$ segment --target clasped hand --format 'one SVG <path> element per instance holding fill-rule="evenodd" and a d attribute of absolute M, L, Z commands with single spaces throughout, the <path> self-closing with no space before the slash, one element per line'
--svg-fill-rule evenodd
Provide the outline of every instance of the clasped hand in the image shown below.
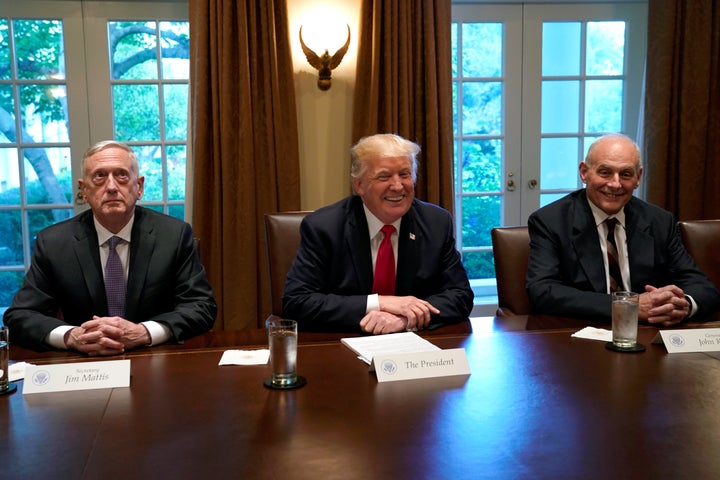
<path fill-rule="evenodd" d="M 128 350 L 138 346 L 149 344 L 151 339 L 147 330 L 143 325 L 134 323 L 120 317 L 100 317 L 94 316 L 92 320 L 87 321 L 69 331 L 65 338 L 66 346 L 91 356 L 110 355 L 121 354 Z"/>
<path fill-rule="evenodd" d="M 361 329 L 367 333 L 378 334 L 394 333 L 406 330 L 419 330 L 425 328 L 430 322 L 432 313 L 438 315 L 440 311 L 428 302 L 412 296 L 379 296 L 380 311 L 370 311 L 360 322 Z"/>
<path fill-rule="evenodd" d="M 682 289 L 674 285 L 657 288 L 650 285 L 645 285 L 646 292 L 639 296 L 639 318 L 653 324 L 661 324 L 664 326 L 671 326 L 679 323 L 689 315 L 690 311 L 690 305 Z"/>

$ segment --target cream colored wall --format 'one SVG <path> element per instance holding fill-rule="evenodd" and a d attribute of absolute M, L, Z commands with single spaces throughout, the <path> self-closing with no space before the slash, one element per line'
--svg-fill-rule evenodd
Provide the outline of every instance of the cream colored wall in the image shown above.
<path fill-rule="evenodd" d="M 360 0 L 288 0 L 288 8 L 292 47 L 298 124 L 301 184 L 301 209 L 313 210 L 338 200 L 350 193 L 349 175 L 353 100 L 357 53 L 358 26 L 360 11 Z M 336 45 L 318 46 L 311 32 L 320 19 L 327 25 L 349 24 L 351 31 L 351 42 L 347 53 L 338 67 L 332 71 L 332 84 L 330 90 L 322 91 L 317 87 L 317 71 L 309 65 L 301 49 L 298 33 L 301 25 L 305 25 L 303 32 L 303 38 L 306 44 L 320 55 L 328 48 L 331 55 L 344 44 L 345 38 L 341 38 Z M 316 30 L 330 30 L 321 26 Z"/>

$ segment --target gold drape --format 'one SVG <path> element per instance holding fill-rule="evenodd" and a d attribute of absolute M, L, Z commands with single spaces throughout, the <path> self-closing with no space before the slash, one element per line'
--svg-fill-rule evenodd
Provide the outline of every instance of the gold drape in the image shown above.
<path fill-rule="evenodd" d="M 720 218 L 720 0 L 654 0 L 648 3 L 648 42 L 644 148 L 646 161 L 645 180 L 648 200 L 671 211 L 681 220 Z"/>
<path fill-rule="evenodd" d="M 418 197 L 453 211 L 453 153 L 451 65 L 451 2 L 444 0 L 362 0 L 360 35 L 353 119 L 353 142 L 364 136 L 376 133 L 395 133 L 418 143 L 422 148 L 416 193 Z"/>
<path fill-rule="evenodd" d="M 201 256 L 220 308 L 215 330 L 253 328 L 270 313 L 269 284 L 265 255 L 263 213 L 300 209 L 298 138 L 291 53 L 289 39 L 286 0 L 261 0 L 250 2 L 231 0 L 190 0 L 191 57 L 192 151 L 194 164 L 193 187 L 193 227 L 200 240 Z"/>

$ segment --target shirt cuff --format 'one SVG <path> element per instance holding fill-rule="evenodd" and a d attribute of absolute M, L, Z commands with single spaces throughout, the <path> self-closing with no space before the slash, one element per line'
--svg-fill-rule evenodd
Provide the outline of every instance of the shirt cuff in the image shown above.
<path fill-rule="evenodd" d="M 155 345 L 161 344 L 167 342 L 171 337 L 171 333 L 169 328 L 165 325 L 161 323 L 153 321 L 140 322 L 147 329 L 150 336 L 150 346 Z"/>
<path fill-rule="evenodd" d="M 693 298 L 689 295 L 685 295 L 686 299 L 690 304 L 690 308 L 688 316 L 688 318 L 692 317 L 697 311 L 698 309 L 697 305 Z"/>
<path fill-rule="evenodd" d="M 376 311 L 380 310 L 379 299 L 379 294 L 370 294 L 372 295 L 368 295 L 367 299 L 366 308 L 366 314 L 372 311 Z"/>
<path fill-rule="evenodd" d="M 49 333 L 45 339 L 45 342 L 51 346 L 58 349 L 66 349 L 68 348 L 65 342 L 65 336 L 67 332 L 71 330 L 76 327 L 70 325 L 63 325 L 55 328 Z"/>

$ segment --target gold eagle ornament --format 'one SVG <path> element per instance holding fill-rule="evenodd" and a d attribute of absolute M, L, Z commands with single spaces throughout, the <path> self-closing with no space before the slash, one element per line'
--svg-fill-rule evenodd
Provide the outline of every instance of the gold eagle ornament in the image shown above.
<path fill-rule="evenodd" d="M 341 62 L 348 49 L 350 42 L 350 27 L 347 25 L 348 38 L 345 44 L 331 56 L 327 48 L 322 55 L 318 55 L 305 44 L 302 37 L 302 25 L 299 32 L 299 36 L 302 49 L 310 65 L 319 71 L 319 76 L 317 84 L 320 90 L 327 91 L 331 86 L 331 71 L 337 67 Z"/>

